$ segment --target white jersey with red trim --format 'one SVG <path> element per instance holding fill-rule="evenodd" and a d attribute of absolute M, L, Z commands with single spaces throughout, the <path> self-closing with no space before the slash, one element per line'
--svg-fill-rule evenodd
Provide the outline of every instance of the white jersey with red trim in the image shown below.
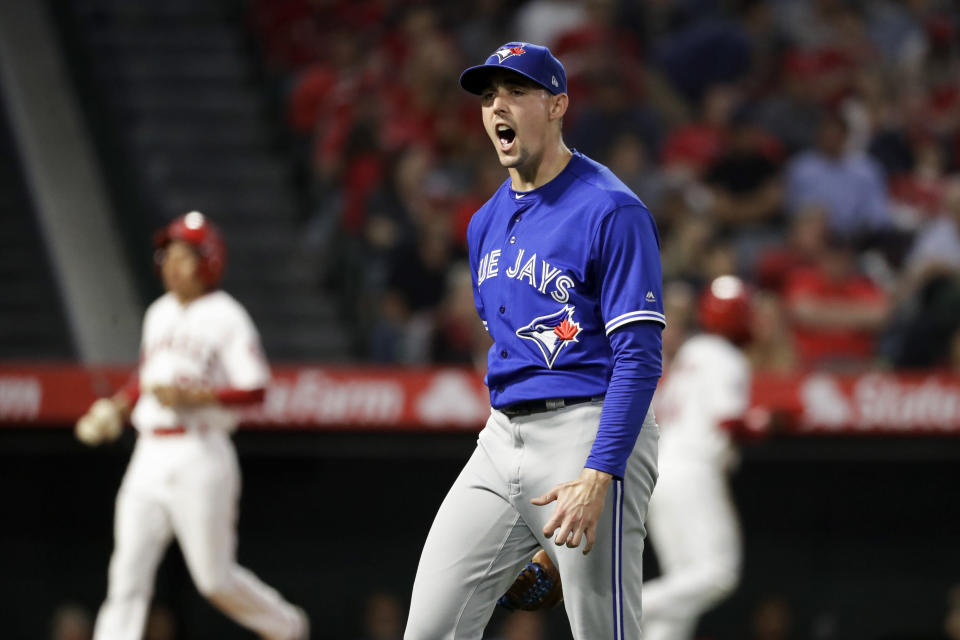
<path fill-rule="evenodd" d="M 749 362 L 737 347 L 724 338 L 713 334 L 699 334 L 688 339 L 681 347 L 670 364 L 654 400 L 655 414 L 661 427 L 660 456 L 661 460 L 674 458 L 708 460 L 724 458 L 730 453 L 731 441 L 729 432 L 720 425 L 725 421 L 742 418 L 749 405 L 751 376 Z"/>
<path fill-rule="evenodd" d="M 263 638 L 298 640 L 308 637 L 306 616 L 236 561 L 236 521 L 241 482 L 240 470 L 229 432 L 236 426 L 237 418 L 229 408 L 215 404 L 189 409 L 174 409 L 161 405 L 150 389 L 160 384 L 228 390 L 256 390 L 265 387 L 270 376 L 256 329 L 244 308 L 226 292 L 214 291 L 183 305 L 169 292 L 150 305 L 144 319 L 139 372 L 140 395 L 130 419 L 140 433 L 117 498 L 114 534 L 115 545 L 110 564 L 107 597 L 98 614 L 93 640 L 137 640 L 143 637 L 156 570 L 169 543 L 176 537 L 196 588 L 226 615 Z"/>
<path fill-rule="evenodd" d="M 189 429 L 208 428 L 231 431 L 236 427 L 237 414 L 228 407 L 213 405 L 198 408 L 176 410 L 162 405 L 150 391 L 151 386 L 161 385 L 200 386 L 216 389 L 258 389 L 266 386 L 270 376 L 269 368 L 263 354 L 258 333 L 250 317 L 242 305 L 226 292 L 217 289 L 183 306 L 172 293 L 167 293 L 151 304 L 144 317 L 139 370 L 140 397 L 131 416 L 132 423 L 140 432 L 148 432 L 158 428 L 183 427 Z"/>

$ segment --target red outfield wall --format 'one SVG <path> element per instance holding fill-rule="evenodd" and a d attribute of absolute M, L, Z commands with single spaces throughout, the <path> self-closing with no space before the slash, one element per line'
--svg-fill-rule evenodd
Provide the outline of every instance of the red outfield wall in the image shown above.
<path fill-rule="evenodd" d="M 244 415 L 245 425 L 261 429 L 372 430 L 423 431 L 446 430 L 479 430 L 490 411 L 485 387 L 473 370 L 458 368 L 396 368 L 277 366 L 263 406 Z M 769 428 L 794 433 L 960 435 L 960 377 L 939 372 L 901 374 L 874 372 L 852 375 L 813 372 L 790 374 L 757 374 L 754 380 L 752 406 L 746 425 L 748 430 L 764 431 Z M 128 367 L 86 368 L 75 365 L 22 365 L 0 365 L 0 425 L 61 427 L 75 421 L 96 397 L 109 394 L 123 384 L 132 369 Z"/>

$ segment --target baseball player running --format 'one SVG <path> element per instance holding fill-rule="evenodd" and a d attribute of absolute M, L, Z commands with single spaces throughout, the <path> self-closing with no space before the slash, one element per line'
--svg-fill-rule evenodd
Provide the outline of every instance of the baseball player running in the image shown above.
<path fill-rule="evenodd" d="M 176 536 L 194 582 L 200 592 L 232 619 L 270 640 L 296 640 L 308 638 L 307 616 L 235 561 L 236 525 L 241 476 L 230 435 L 237 422 L 231 407 L 261 402 L 270 376 L 256 329 L 244 308 L 232 296 L 217 288 L 224 270 L 225 247 L 215 227 L 197 211 L 174 220 L 156 239 L 158 262 L 167 293 L 150 305 L 144 319 L 138 376 L 111 398 L 98 399 L 76 425 L 76 436 L 91 446 L 116 438 L 127 415 L 139 433 L 136 446 L 116 500 L 115 547 L 110 563 L 108 597 L 99 611 L 94 640 L 139 640 L 142 636 L 157 566 L 172 538 Z"/>
<path fill-rule="evenodd" d="M 565 609 L 577 640 L 638 638 L 646 506 L 656 479 L 658 430 L 649 406 L 661 369 L 661 331 L 664 324 L 658 232 L 645 204 L 606 168 L 564 145 L 560 126 L 568 104 L 564 66 L 544 47 L 515 41 L 496 50 L 482 65 L 467 69 L 459 78 L 462 88 L 480 96 L 482 122 L 509 177 L 470 221 L 468 238 L 476 307 L 494 342 L 489 351 L 487 376 L 492 409 L 474 452 L 442 504 L 426 540 L 413 589 L 405 640 L 480 639 L 497 601 L 538 547 L 544 546 L 562 576 Z"/>
<path fill-rule="evenodd" d="M 738 347 L 750 338 L 750 296 L 740 280 L 730 275 L 715 279 L 700 296 L 698 317 L 702 332 L 685 341 L 668 367 L 664 380 L 654 402 L 662 432 L 659 456 L 660 476 L 649 506 L 649 529 L 663 575 L 643 585 L 644 640 L 688 640 L 694 636 L 699 616 L 734 589 L 740 576 L 741 544 L 738 523 L 725 478 L 734 455 L 730 432 L 742 419 L 749 403 L 750 365 Z"/>

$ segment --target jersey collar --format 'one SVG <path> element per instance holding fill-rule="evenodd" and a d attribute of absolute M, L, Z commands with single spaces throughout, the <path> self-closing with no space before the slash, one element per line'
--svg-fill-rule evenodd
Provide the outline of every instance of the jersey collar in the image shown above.
<path fill-rule="evenodd" d="M 578 173 L 574 170 L 574 165 L 579 163 L 583 155 L 575 149 L 571 149 L 572 155 L 566 166 L 557 176 L 539 187 L 530 191 L 516 191 L 512 187 L 508 188 L 509 198 L 517 207 L 526 206 L 543 200 L 551 201 L 565 189 Z"/>

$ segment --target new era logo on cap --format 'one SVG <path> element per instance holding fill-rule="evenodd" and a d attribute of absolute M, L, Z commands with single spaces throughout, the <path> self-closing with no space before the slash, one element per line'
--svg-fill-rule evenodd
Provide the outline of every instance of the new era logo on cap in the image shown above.
<path fill-rule="evenodd" d="M 469 92 L 479 95 L 485 90 L 491 72 L 506 68 L 535 82 L 552 94 L 566 93 L 567 89 L 566 73 L 562 64 L 546 47 L 522 42 L 512 42 L 503 45 L 495 50 L 483 64 L 466 69 L 460 76 L 460 85 Z"/>

